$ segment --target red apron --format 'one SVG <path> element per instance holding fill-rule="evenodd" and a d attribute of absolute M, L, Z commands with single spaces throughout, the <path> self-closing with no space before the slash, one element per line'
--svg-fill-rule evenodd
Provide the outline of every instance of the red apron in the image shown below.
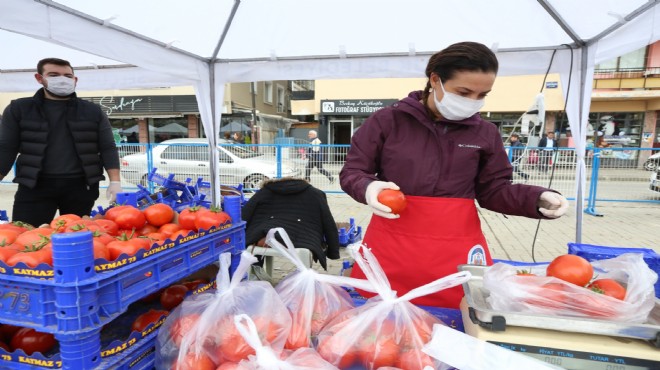
<path fill-rule="evenodd" d="M 370 248 L 384 270 L 393 289 L 400 296 L 415 288 L 445 276 L 458 272 L 457 265 L 464 264 L 492 265 L 492 261 L 485 238 L 481 230 L 480 222 L 474 200 L 470 199 L 406 196 L 407 206 L 397 219 L 387 219 L 373 214 L 365 235 L 363 243 Z M 461 285 L 437 293 L 412 300 L 413 304 L 450 308 L 458 308 L 464 293 Z M 350 276 L 364 280 L 365 275 L 356 263 Z M 359 291 L 364 297 L 370 297 L 375 294 Z"/>

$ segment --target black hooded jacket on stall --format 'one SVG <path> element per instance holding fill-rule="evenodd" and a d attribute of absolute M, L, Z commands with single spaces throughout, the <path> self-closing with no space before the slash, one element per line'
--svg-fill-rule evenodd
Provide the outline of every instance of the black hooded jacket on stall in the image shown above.
<path fill-rule="evenodd" d="M 324 269 L 327 269 L 326 258 L 339 259 L 339 241 L 338 230 L 328 204 L 326 194 L 303 180 L 299 179 L 286 178 L 267 182 L 242 208 L 242 219 L 247 222 L 246 231 L 246 245 L 255 244 L 267 234 L 271 228 L 282 227 L 288 234 L 296 248 L 308 248 Z"/>

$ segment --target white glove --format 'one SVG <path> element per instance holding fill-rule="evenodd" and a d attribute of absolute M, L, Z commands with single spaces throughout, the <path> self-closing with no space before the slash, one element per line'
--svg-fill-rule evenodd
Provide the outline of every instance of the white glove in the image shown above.
<path fill-rule="evenodd" d="M 558 218 L 564 215 L 568 209 L 569 204 L 566 198 L 560 194 L 554 192 L 546 191 L 541 194 L 538 200 L 537 205 L 538 209 L 543 215 L 549 218 Z"/>
<path fill-rule="evenodd" d="M 117 194 L 123 191 L 121 186 L 121 182 L 117 181 L 110 181 L 109 185 L 107 188 L 106 192 L 106 196 L 107 200 L 111 203 L 116 201 L 116 198 Z"/>
<path fill-rule="evenodd" d="M 379 193 L 383 190 L 388 189 L 399 190 L 399 186 L 392 182 L 376 181 L 372 181 L 367 187 L 365 195 L 367 205 L 369 205 L 373 213 L 379 216 L 390 219 L 395 219 L 401 217 L 397 214 L 393 214 L 391 208 L 388 207 L 379 202 L 377 198 Z"/>

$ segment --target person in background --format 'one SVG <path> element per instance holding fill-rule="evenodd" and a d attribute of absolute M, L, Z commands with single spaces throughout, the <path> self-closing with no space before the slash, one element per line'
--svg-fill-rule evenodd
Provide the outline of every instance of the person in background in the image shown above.
<path fill-rule="evenodd" d="M 230 132 L 226 131 L 223 135 L 225 140 L 232 140 L 232 137 Z"/>
<path fill-rule="evenodd" d="M 245 141 L 241 132 L 235 132 L 233 135 L 233 139 L 235 143 L 240 144 L 245 144 Z"/>
<path fill-rule="evenodd" d="M 519 140 L 519 134 L 513 133 L 510 138 L 510 145 L 512 153 L 511 159 L 511 163 L 513 168 L 513 172 L 517 173 L 520 176 L 526 181 L 529 179 L 529 175 L 523 172 L 520 168 L 521 163 L 524 152 L 525 145 Z"/>
<path fill-rule="evenodd" d="M 426 70 L 426 88 L 422 91 L 413 91 L 405 98 L 372 114 L 354 134 L 340 177 L 341 188 L 357 201 L 369 205 L 374 212 L 362 242 L 374 252 L 398 296 L 437 279 L 457 272 L 457 266 L 463 264 L 491 264 L 492 260 L 481 228 L 475 200 L 484 208 L 500 213 L 539 219 L 553 219 L 564 215 L 569 206 L 567 200 L 555 191 L 542 187 L 511 183 L 513 171 L 496 125 L 482 119 L 478 113 L 495 81 L 498 65 L 497 57 L 487 46 L 473 42 L 463 42 L 451 45 L 430 57 Z M 459 286 L 413 300 L 416 304 L 440 307 L 457 308 L 463 295 L 463 288 Z M 385 189 L 402 190 L 407 200 L 407 207 L 398 214 L 378 200 L 378 194 Z M 351 276 L 363 279 L 364 273 L 354 264 Z"/>
<path fill-rule="evenodd" d="M 16 175 L 13 181 L 19 184 L 15 197 L 12 216 L 13 221 L 22 221 L 37 226 L 52 221 L 57 211 L 61 214 L 89 215 L 99 195 L 99 182 L 105 179 L 103 169 L 107 171 L 110 181 L 106 194 L 108 200 L 114 201 L 121 188 L 118 152 L 108 118 L 98 105 L 77 97 L 75 90 L 77 79 L 69 62 L 58 58 L 47 58 L 38 62 L 35 78 L 43 87 L 31 97 L 13 100 L 5 109 L 0 127 L 0 180 L 6 176 L 16 161 Z"/>
<path fill-rule="evenodd" d="M 137 133 L 135 132 L 133 132 L 127 136 L 127 143 L 139 143 L 139 139 Z"/>
<path fill-rule="evenodd" d="M 310 175 L 313 168 L 316 167 L 320 173 L 327 177 L 331 184 L 333 184 L 335 180 L 333 176 L 325 169 L 323 167 L 324 158 L 323 157 L 323 152 L 320 146 L 322 142 L 318 137 L 318 133 L 314 130 L 310 130 L 308 133 L 308 138 L 311 145 L 308 149 L 307 153 L 308 161 L 306 165 L 305 172 L 305 180 L 311 181 Z"/>
<path fill-rule="evenodd" d="M 558 140 L 555 139 L 555 133 L 551 131 L 548 131 L 546 136 L 542 138 L 539 142 L 540 154 L 540 165 L 539 169 L 543 172 L 547 172 L 553 155 L 558 147 Z"/>

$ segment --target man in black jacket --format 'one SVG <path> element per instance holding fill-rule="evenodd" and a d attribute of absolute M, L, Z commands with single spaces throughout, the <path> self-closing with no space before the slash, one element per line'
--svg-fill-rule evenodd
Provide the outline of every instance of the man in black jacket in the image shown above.
<path fill-rule="evenodd" d="M 55 217 L 57 210 L 61 214 L 89 215 L 99 194 L 99 182 L 104 179 L 103 169 L 107 171 L 110 181 L 106 195 L 112 202 L 121 189 L 118 153 L 108 119 L 99 106 L 76 97 L 75 90 L 77 80 L 72 67 L 68 61 L 55 58 L 47 58 L 38 62 L 35 78 L 43 87 L 33 97 L 14 100 L 5 110 L 0 128 L 0 179 L 4 178 L 16 161 L 16 175 L 13 181 L 19 184 L 15 197 L 12 220 L 26 222 L 35 226 L 50 222 Z"/>
<path fill-rule="evenodd" d="M 267 182 L 263 186 L 242 208 L 242 219 L 247 222 L 245 239 L 247 245 L 258 245 L 259 241 L 265 237 L 270 229 L 281 226 L 287 233 L 296 248 L 308 248 L 324 269 L 327 269 L 326 257 L 330 259 L 339 259 L 339 238 L 337 226 L 330 210 L 325 193 L 301 179 L 286 178 Z"/>
<path fill-rule="evenodd" d="M 541 139 L 538 144 L 540 153 L 540 165 L 539 169 L 543 172 L 547 172 L 548 171 L 552 156 L 553 156 L 559 145 L 557 140 L 555 138 L 555 133 L 551 131 L 548 131 L 546 136 Z"/>

